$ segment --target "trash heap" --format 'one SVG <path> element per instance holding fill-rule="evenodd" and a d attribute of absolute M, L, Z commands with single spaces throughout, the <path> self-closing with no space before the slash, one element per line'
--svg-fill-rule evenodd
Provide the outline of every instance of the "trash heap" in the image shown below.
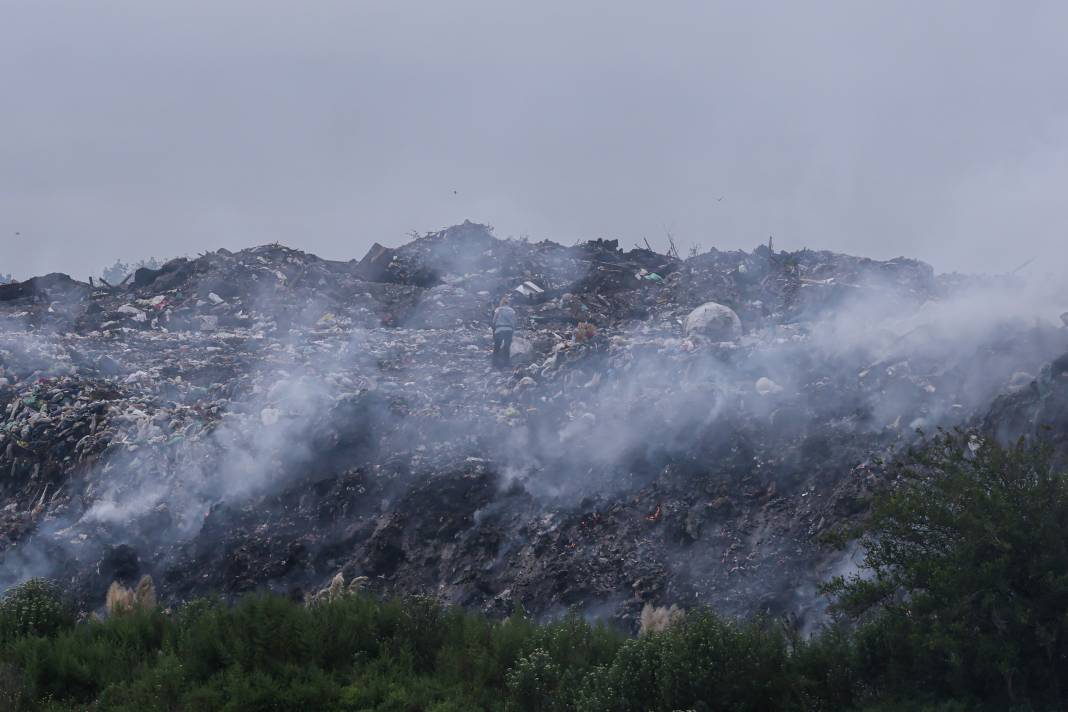
<path fill-rule="evenodd" d="M 35 574 L 61 578 L 87 611 L 100 606 L 113 579 L 127 586 L 151 573 L 165 601 L 267 588 L 300 597 L 323 588 L 339 573 L 382 593 L 419 593 L 501 615 L 516 607 L 549 616 L 570 608 L 636 623 L 643 606 L 712 604 L 728 613 L 766 612 L 819 618 L 816 582 L 851 569 L 851 552 L 833 546 L 882 482 L 881 463 L 915 440 L 916 430 L 980 423 L 1033 436 L 1047 431 L 1062 384 L 1053 362 L 1068 350 L 1064 323 L 994 309 L 974 310 L 976 282 L 936 276 L 929 266 L 903 258 L 882 262 L 824 252 L 717 251 L 682 259 L 602 239 L 572 246 L 496 238 L 488 227 L 468 222 L 391 249 L 377 245 L 361 260 L 331 261 L 278 245 L 211 253 L 135 272 L 124 284 L 82 283 L 58 274 L 0 287 L 0 587 Z M 510 369 L 491 368 L 489 316 L 505 294 L 519 315 Z"/>

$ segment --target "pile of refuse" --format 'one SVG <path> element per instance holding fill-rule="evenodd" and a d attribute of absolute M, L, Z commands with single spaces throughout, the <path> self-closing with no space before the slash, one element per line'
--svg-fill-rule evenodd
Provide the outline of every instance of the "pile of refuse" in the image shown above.
<path fill-rule="evenodd" d="M 711 251 L 685 259 L 602 239 L 575 245 L 497 239 L 484 225 L 467 222 L 390 249 L 377 244 L 361 260 L 331 261 L 278 245 L 211 253 L 138 271 L 117 285 L 53 275 L 0 287 L 0 588 L 35 574 L 60 578 L 87 611 L 99 607 L 112 580 L 130 587 L 149 573 L 164 601 L 266 588 L 298 596 L 323 589 L 339 573 L 381 593 L 419 593 L 500 615 L 517 607 L 548 616 L 570 608 L 635 624 L 644 606 L 712 604 L 728 613 L 769 612 L 815 617 L 822 608 L 814 584 L 856 564 L 831 542 L 864 512 L 883 475 L 880 464 L 916 440 L 918 430 L 978 424 L 1007 436 L 1068 432 L 1053 403 L 1068 391 L 1057 359 L 1068 351 L 1068 330 L 1056 317 L 1067 305 L 1024 300 L 1018 283 L 994 292 L 982 281 L 938 276 L 925 264 L 901 258 L 883 262 L 825 252 Z M 492 368 L 490 315 L 505 295 L 519 316 L 510 368 Z"/>

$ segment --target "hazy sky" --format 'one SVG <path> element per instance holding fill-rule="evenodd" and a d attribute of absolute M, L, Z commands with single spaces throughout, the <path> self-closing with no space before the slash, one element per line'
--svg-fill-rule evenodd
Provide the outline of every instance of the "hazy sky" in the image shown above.
<path fill-rule="evenodd" d="M 373 241 L 399 245 L 410 230 L 427 231 L 468 219 L 494 224 L 498 234 L 562 241 L 617 236 L 626 247 L 645 237 L 659 247 L 670 230 L 680 246 L 752 247 L 774 234 L 777 248 L 824 248 L 886 258 L 904 254 L 928 260 L 939 270 L 1005 271 L 1033 257 L 1043 269 L 1068 265 L 1068 2 L 672 2 L 339 1 L 0 0 L 0 270 L 21 276 L 58 270 L 83 278 L 119 257 L 170 256 L 277 241 L 331 258 L 360 257 Z"/>

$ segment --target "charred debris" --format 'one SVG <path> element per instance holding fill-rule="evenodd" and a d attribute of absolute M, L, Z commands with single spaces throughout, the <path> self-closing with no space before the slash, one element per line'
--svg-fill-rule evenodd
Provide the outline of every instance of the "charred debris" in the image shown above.
<path fill-rule="evenodd" d="M 75 592 L 86 611 L 100 606 L 112 581 L 129 586 L 150 573 L 164 602 L 217 591 L 229 596 L 263 587 L 304 597 L 342 574 L 382 593 L 421 593 L 498 615 L 517 607 L 548 616 L 570 607 L 635 623 L 644 606 L 711 604 L 723 612 L 819 615 L 815 583 L 853 566 L 850 550 L 834 545 L 839 533 L 863 514 L 886 460 L 915 440 L 916 430 L 976 424 L 1003 437 L 1051 437 L 1063 447 L 1068 427 L 1068 341 L 1063 323 L 981 306 L 1020 292 L 1016 283 L 937 276 L 926 264 L 902 258 L 883 262 L 826 252 L 712 251 L 684 259 L 601 239 L 573 246 L 497 239 L 488 227 L 468 222 L 391 249 L 376 245 L 361 261 L 332 261 L 277 245 L 206 254 L 136 271 L 124 284 L 83 283 L 57 273 L 0 288 L 0 588 L 33 575 L 51 575 Z M 507 371 L 490 368 L 490 312 L 509 293 L 520 321 Z"/>

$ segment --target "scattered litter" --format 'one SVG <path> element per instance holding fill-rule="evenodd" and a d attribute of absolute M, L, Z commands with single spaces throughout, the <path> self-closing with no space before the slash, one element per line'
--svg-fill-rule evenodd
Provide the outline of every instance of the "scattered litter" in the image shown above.
<path fill-rule="evenodd" d="M 515 288 L 515 290 L 524 296 L 531 297 L 542 294 L 546 291 L 531 281 L 527 281 Z"/>
<path fill-rule="evenodd" d="M 848 332 L 826 332 L 826 320 L 869 297 L 900 299 L 902 313 L 922 318 L 956 287 L 922 263 L 900 259 L 881 262 L 827 252 L 709 251 L 685 260 L 605 239 L 574 245 L 496 239 L 487 227 L 468 222 L 389 248 L 376 244 L 361 261 L 331 261 L 276 244 L 172 260 L 157 270 L 139 269 L 126 285 L 86 284 L 55 274 L 0 288 L 0 541 L 16 549 L 46 535 L 72 558 L 56 563 L 86 606 L 99 605 L 95 582 L 118 571 L 152 573 L 165 600 L 267 588 L 313 592 L 351 580 L 384 593 L 426 593 L 505 616 L 519 603 L 537 613 L 612 602 L 610 612 L 635 623 L 645 603 L 701 598 L 731 615 L 761 609 L 810 583 L 827 552 L 815 534 L 862 511 L 880 468 L 868 465 L 910 441 L 910 426 L 929 428 L 973 422 L 990 412 L 1002 422 L 1035 428 L 1041 414 L 1063 414 L 1065 329 L 1023 320 L 999 326 L 994 338 L 932 352 L 915 348 L 907 330 L 886 334 L 854 318 Z M 504 295 L 511 295 L 517 318 L 510 369 L 491 369 L 490 314 Z M 992 384 L 988 392 L 974 387 L 977 372 Z"/>

